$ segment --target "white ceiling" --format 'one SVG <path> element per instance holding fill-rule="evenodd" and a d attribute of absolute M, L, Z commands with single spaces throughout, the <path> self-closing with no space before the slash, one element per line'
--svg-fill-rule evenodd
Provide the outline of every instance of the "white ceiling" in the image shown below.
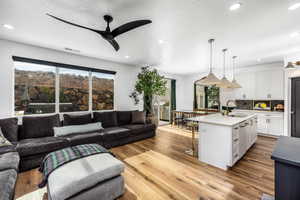
<path fill-rule="evenodd" d="M 233 0 L 92 0 L 0 0 L 0 24 L 10 24 L 14 26 L 15 30 L 10 30 L 0 27 L 0 38 L 7 39 L 59 50 L 64 50 L 65 47 L 80 50 L 80 54 L 138 66 L 148 64 L 158 66 L 162 71 L 180 74 L 184 74 L 207 71 L 208 65 L 208 39 L 216 38 L 214 62 L 214 68 L 222 68 L 222 55 L 221 51 L 224 47 L 229 49 L 229 56 L 237 55 L 240 67 L 259 63 L 256 59 L 261 59 L 260 63 L 282 61 L 284 55 L 300 50 L 300 37 L 291 38 L 290 33 L 300 30 L 300 10 L 288 11 L 289 0 L 242 0 L 242 8 L 233 12 L 228 9 Z M 120 52 L 115 52 L 108 42 L 95 33 L 59 22 L 44 14 L 50 13 L 76 23 L 98 29 L 104 30 L 106 25 L 102 18 L 103 15 L 108 13 L 115 16 L 110 28 L 114 28 L 129 21 L 139 19 L 151 19 L 153 23 L 122 35 L 116 38 L 121 47 Z M 131 58 L 125 59 L 128 54 Z M 163 40 L 163 45 L 158 41 Z"/>

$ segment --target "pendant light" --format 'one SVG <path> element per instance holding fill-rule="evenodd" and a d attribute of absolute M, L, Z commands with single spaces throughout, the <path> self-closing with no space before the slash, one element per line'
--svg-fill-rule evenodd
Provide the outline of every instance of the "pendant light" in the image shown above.
<path fill-rule="evenodd" d="M 213 74 L 212 69 L 213 52 L 213 45 L 212 47 L 214 40 L 215 39 L 211 39 L 208 41 L 210 45 L 210 69 L 209 74 L 205 77 L 202 78 L 196 82 L 197 84 L 202 85 L 209 86 L 216 85 L 220 84 L 220 80 Z"/>
<path fill-rule="evenodd" d="M 300 66 L 300 61 L 296 61 L 298 62 L 288 62 L 287 66 L 285 66 L 285 69 L 296 69 L 296 65 Z"/>
<path fill-rule="evenodd" d="M 232 57 L 233 63 L 233 75 L 232 88 L 242 88 L 242 86 L 236 81 L 235 76 L 235 60 L 237 57 L 238 56 L 234 56 Z"/>
<path fill-rule="evenodd" d="M 223 49 L 222 52 L 223 50 L 223 77 L 218 85 L 221 88 L 230 88 L 232 87 L 232 83 L 226 78 L 226 55 L 227 49 Z"/>

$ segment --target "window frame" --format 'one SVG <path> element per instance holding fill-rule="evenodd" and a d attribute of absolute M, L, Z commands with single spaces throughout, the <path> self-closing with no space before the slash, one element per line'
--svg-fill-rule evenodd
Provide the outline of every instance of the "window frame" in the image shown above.
<path fill-rule="evenodd" d="M 51 113 L 33 114 L 25 114 L 21 116 L 45 116 L 53 114 L 72 114 L 81 113 L 100 112 L 111 111 L 115 110 L 115 77 L 113 78 L 114 82 L 113 89 L 114 93 L 113 98 L 113 109 L 109 110 L 93 110 L 93 103 L 92 99 L 93 91 L 93 75 L 92 77 L 93 72 L 97 73 L 101 73 L 108 74 L 116 76 L 116 72 L 112 71 L 94 68 L 80 66 L 60 63 L 34 59 L 22 57 L 14 56 L 12 56 L 13 63 L 14 62 L 22 62 L 34 64 L 45 65 L 56 68 L 55 69 L 55 112 Z M 59 107 L 60 101 L 60 68 L 70 69 L 77 70 L 82 70 L 88 72 L 89 93 L 88 106 L 88 110 L 86 111 L 60 112 L 58 111 L 60 111 Z M 15 90 L 15 70 L 16 68 L 14 64 L 13 73 L 13 112 L 13 116 L 18 116 L 15 112 L 15 94 L 14 96 Z"/>

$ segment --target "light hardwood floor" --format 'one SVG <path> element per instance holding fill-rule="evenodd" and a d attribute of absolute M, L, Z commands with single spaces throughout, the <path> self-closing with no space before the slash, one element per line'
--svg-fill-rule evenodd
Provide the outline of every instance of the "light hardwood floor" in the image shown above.
<path fill-rule="evenodd" d="M 232 169 L 225 171 L 216 168 L 200 162 L 196 159 L 183 153 L 191 145 L 191 133 L 169 126 L 162 126 L 158 128 L 156 137 L 112 149 L 113 153 L 126 164 L 124 175 L 126 186 L 126 192 L 119 200 L 226 200 L 253 200 L 260 199 L 263 192 L 274 196 L 274 166 L 273 162 L 270 158 L 276 139 L 258 136 L 258 141 L 236 165 Z M 37 184 L 41 178 L 37 170 L 33 170 L 20 174 L 18 180 L 16 188 L 16 198 L 22 200 L 41 200 L 45 190 L 37 190 Z"/>

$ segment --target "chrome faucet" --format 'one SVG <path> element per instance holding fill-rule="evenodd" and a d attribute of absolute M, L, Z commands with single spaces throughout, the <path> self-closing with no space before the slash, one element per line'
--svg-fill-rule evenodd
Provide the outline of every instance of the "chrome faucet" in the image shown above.
<path fill-rule="evenodd" d="M 228 100 L 226 103 L 226 108 L 227 112 L 226 115 L 229 115 L 229 103 L 234 103 L 232 104 L 236 105 L 236 101 L 234 100 Z"/>

